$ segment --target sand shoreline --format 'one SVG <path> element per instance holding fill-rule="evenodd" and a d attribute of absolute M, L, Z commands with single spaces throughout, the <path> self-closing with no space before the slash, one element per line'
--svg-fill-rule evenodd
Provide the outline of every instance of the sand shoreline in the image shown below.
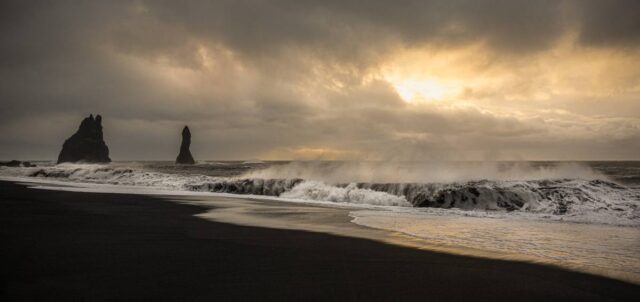
<path fill-rule="evenodd" d="M 18 178 L 0 178 L 2 180 L 24 184 L 33 189 L 90 193 L 129 194 L 143 195 L 179 203 L 200 206 L 209 209 L 193 216 L 218 222 L 253 227 L 308 231 L 371 240 L 400 246 L 457 255 L 548 265 L 579 272 L 597 275 L 640 285 L 640 278 L 637 272 L 637 263 L 628 258 L 628 251 L 617 249 L 613 251 L 592 250 L 604 245 L 626 249 L 632 248 L 619 240 L 631 240 L 628 228 L 610 227 L 604 225 L 576 224 L 551 221 L 546 222 L 511 219 L 506 220 L 489 218 L 446 216 L 435 214 L 420 217 L 419 221 L 406 221 L 407 216 L 393 216 L 393 225 L 379 220 L 380 215 L 387 215 L 396 210 L 383 207 L 345 203 L 283 199 L 269 196 L 170 190 L 153 187 L 84 183 L 22 177 Z M 424 234 L 413 234 L 413 230 L 427 227 L 431 230 Z M 487 238 L 487 231 L 495 233 L 494 238 Z M 581 228 L 591 229 L 586 234 L 582 234 Z M 466 238 L 470 232 L 474 232 L 474 238 Z M 591 245 L 593 240 L 598 240 L 600 245 Z M 363 218 L 377 222 L 362 222 Z M 486 230 L 486 224 L 496 225 Z M 577 241 L 588 246 L 576 246 Z M 538 243 L 546 245 L 541 251 Z M 481 237 L 488 242 L 477 242 Z M 505 248 L 505 244 L 511 244 L 510 248 Z M 584 236 L 567 238 L 568 234 L 572 236 Z M 542 238 L 545 242 L 536 242 Z M 540 254 L 546 249 L 546 254 Z"/>
<path fill-rule="evenodd" d="M 611 279 L 534 264 L 467 257 L 400 247 L 369 240 L 301 231 L 242 226 L 205 220 L 192 217 L 208 212 L 205 207 L 167 202 L 155 197 L 139 195 L 90 193 L 36 190 L 8 182 L 0 182 L 1 231 L 3 238 L 2 260 L 3 270 L 0 294 L 9 300 L 24 300 L 81 298 L 87 300 L 123 299 L 197 300 L 222 297 L 227 300 L 408 300 L 423 299 L 452 300 L 572 300 L 637 300 L 640 296 L 640 286 Z M 262 213 L 286 217 L 279 213 Z"/>
<path fill-rule="evenodd" d="M 15 181 L 36 189 L 82 192 L 148 195 L 173 202 L 203 206 L 210 209 L 194 216 L 219 222 L 254 227 L 309 231 L 372 240 L 395 245 L 458 255 L 556 266 L 560 268 L 607 277 L 640 285 L 640 276 L 637 269 L 638 265 L 632 243 L 637 233 L 630 228 L 593 224 L 579 224 L 554 221 L 532 221 L 515 218 L 492 218 L 444 215 L 435 213 L 397 215 L 394 208 L 346 203 L 283 199 L 269 196 L 170 190 L 153 187 L 70 182 L 36 178 L 0 178 L 0 180 Z"/>

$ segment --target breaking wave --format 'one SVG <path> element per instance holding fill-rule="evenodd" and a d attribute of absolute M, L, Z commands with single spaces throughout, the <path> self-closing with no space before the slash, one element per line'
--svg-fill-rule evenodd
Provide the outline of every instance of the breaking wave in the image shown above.
<path fill-rule="evenodd" d="M 602 174 L 595 171 L 589 167 L 578 163 L 560 163 L 551 165 L 547 163 L 515 162 L 371 162 L 349 161 L 340 162 L 328 161 L 300 161 L 268 166 L 263 169 L 253 169 L 242 176 L 248 178 L 276 179 L 281 178 L 292 179 L 296 178 L 321 181 L 328 183 L 346 183 L 351 182 L 374 183 L 448 183 L 484 180 L 499 181 L 565 179 L 581 179 L 592 180 L 605 178 Z"/>
<path fill-rule="evenodd" d="M 461 180 L 449 182 L 378 182 L 332 181 L 328 178 L 315 177 L 305 172 L 293 175 L 281 172 L 292 167 L 279 166 L 270 171 L 269 168 L 234 177 L 219 177 L 200 175 L 167 173 L 145 170 L 139 167 L 104 165 L 65 165 L 37 168 L 3 168 L 0 174 L 7 176 L 24 176 L 56 179 L 76 182 L 153 187 L 175 190 L 258 195 L 300 200 L 325 201 L 339 203 L 384 206 L 456 209 L 471 211 L 497 211 L 507 213 L 513 212 L 536 214 L 541 217 L 574 221 L 632 225 L 640 225 L 640 190 L 615 183 L 590 172 L 586 178 L 567 178 L 565 174 L 553 172 L 556 176 L 542 175 L 549 172 L 529 173 L 540 177 L 529 179 L 500 175 L 489 180 Z M 308 177 L 277 177 L 267 178 L 259 176 L 304 176 Z M 416 180 L 415 175 L 408 179 Z"/>

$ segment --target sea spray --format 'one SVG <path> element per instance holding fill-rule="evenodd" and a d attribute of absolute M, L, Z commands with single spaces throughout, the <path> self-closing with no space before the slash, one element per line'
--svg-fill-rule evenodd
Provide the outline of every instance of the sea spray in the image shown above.
<path fill-rule="evenodd" d="M 261 169 L 252 169 L 239 177 L 246 178 L 261 178 L 265 179 L 276 178 L 296 178 L 308 180 L 322 181 L 328 183 L 348 183 L 352 182 L 373 183 L 446 183 L 484 180 L 501 181 L 529 180 L 570 179 L 583 179 L 587 180 L 600 179 L 608 179 L 605 175 L 597 172 L 584 164 L 572 162 L 554 164 L 530 162 L 371 162 L 349 161 L 295 161 L 290 163 L 268 165 Z"/>
<path fill-rule="evenodd" d="M 360 188 L 353 183 L 343 187 L 328 185 L 322 182 L 314 181 L 304 181 L 279 196 L 291 199 L 327 201 L 343 203 L 366 204 L 388 206 L 402 206 L 407 207 L 412 205 L 402 196 L 398 196 L 384 192 L 376 191 L 364 188 Z"/>
<path fill-rule="evenodd" d="M 568 164 L 540 167 L 509 163 L 496 169 L 501 172 L 491 175 L 483 180 L 443 182 L 396 182 L 354 181 L 375 165 L 367 163 L 355 168 L 351 179 L 330 171 L 334 168 L 340 170 L 358 164 L 337 162 L 284 164 L 280 163 L 268 163 L 250 164 L 237 162 L 233 163 L 209 163 L 187 167 L 163 164 L 137 163 L 121 163 L 102 165 L 67 164 L 34 168 L 1 168 L 0 175 L 45 178 L 75 182 L 150 187 L 169 190 L 259 195 L 307 201 L 324 201 L 348 204 L 405 207 L 456 209 L 470 214 L 480 212 L 528 213 L 541 219 L 546 219 L 631 225 L 640 225 L 640 188 L 615 183 L 580 165 Z M 308 179 L 296 177 L 301 175 L 314 176 L 324 176 L 325 180 Z M 265 178 L 248 176 L 292 176 L 288 177 Z M 525 169 L 532 171 L 528 177 L 521 177 Z M 381 164 L 383 171 L 391 169 L 389 164 Z M 470 170 L 478 169 L 478 164 L 472 162 Z M 295 174 L 294 167 L 300 167 L 303 171 Z M 414 171 L 410 178 L 415 180 L 417 175 Z M 381 179 L 393 176 L 386 173 Z M 233 175 L 223 177 L 210 175 Z M 463 165 L 456 163 L 451 166 Z M 312 172 L 319 166 L 318 171 Z"/>

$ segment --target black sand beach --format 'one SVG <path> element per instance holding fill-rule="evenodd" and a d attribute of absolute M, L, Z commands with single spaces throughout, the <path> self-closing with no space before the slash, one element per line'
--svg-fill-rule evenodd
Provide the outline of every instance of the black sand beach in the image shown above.
<path fill-rule="evenodd" d="M 2 242 L 0 249 L 0 301 L 124 301 L 139 300 L 162 301 L 251 301 L 260 300 L 283 301 L 528 301 L 594 301 L 613 300 L 640 301 L 640 286 L 605 278 L 541 265 L 458 256 L 395 246 L 374 241 L 307 232 L 239 226 L 208 221 L 192 216 L 205 210 L 201 207 L 174 203 L 152 197 L 137 195 L 86 193 L 37 190 L 9 182 L 0 182 L 0 231 Z"/>

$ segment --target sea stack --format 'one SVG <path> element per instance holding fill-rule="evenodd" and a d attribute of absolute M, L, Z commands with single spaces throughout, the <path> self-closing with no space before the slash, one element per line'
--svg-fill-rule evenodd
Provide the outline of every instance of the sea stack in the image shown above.
<path fill-rule="evenodd" d="M 191 138 L 191 134 L 189 129 L 187 125 L 183 128 L 182 135 L 182 144 L 181 142 L 180 152 L 176 160 L 176 164 L 195 164 L 195 162 L 190 151 Z"/>
<path fill-rule="evenodd" d="M 58 159 L 58 163 L 71 162 L 100 163 L 107 163 L 111 162 L 109 155 L 109 150 L 103 139 L 103 135 L 101 122 L 102 118 L 99 114 L 95 118 L 91 115 L 82 121 L 79 128 L 75 134 L 74 134 L 64 142 L 62 150 L 59 155 Z"/>

